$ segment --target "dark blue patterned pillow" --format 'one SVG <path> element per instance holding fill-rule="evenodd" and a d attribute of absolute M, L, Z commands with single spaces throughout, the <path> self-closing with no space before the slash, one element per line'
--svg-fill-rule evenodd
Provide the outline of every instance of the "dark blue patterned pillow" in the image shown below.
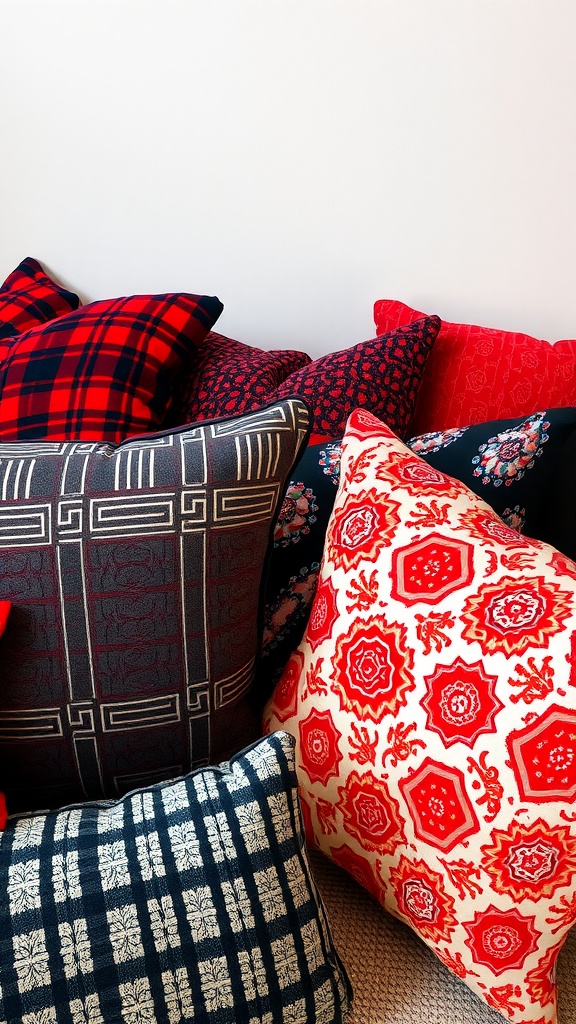
<path fill-rule="evenodd" d="M 539 411 L 525 418 L 501 420 L 421 435 L 406 442 L 410 448 L 436 469 L 460 480 L 492 506 L 505 523 L 526 535 L 551 543 L 572 558 L 576 558 L 576 532 L 574 528 L 574 500 L 569 499 L 567 479 L 574 458 L 569 446 L 576 448 L 576 440 L 570 441 L 576 430 L 576 407 Z M 337 440 L 309 446 L 294 468 L 275 529 L 274 546 L 267 585 L 262 649 L 254 689 L 254 702 L 262 706 L 269 697 L 290 656 L 302 638 L 315 591 L 328 519 L 332 510 L 339 481 L 341 441 Z M 572 491 L 576 496 L 576 475 Z"/>
<path fill-rule="evenodd" d="M 294 764 L 294 740 L 284 732 L 267 737 L 219 767 L 201 769 L 180 779 L 134 791 L 118 801 L 82 804 L 40 815 L 10 817 L 0 840 L 0 1015 L 3 1024 L 104 1024 L 137 1022 L 175 1024 L 193 1019 L 196 1024 L 341 1022 L 351 996 L 346 974 L 333 948 L 322 905 L 312 881 L 304 849 Z"/>

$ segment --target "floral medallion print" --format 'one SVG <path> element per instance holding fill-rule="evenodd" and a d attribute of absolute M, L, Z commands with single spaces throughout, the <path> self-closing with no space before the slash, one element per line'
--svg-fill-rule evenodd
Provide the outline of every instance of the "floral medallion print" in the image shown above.
<path fill-rule="evenodd" d="M 291 482 L 286 491 L 274 530 L 274 545 L 285 547 L 292 543 L 297 543 L 302 536 L 309 534 L 311 525 L 317 520 L 314 514 L 318 509 L 314 493 L 302 483 Z"/>
<path fill-rule="evenodd" d="M 468 428 L 456 428 L 422 434 L 408 441 L 407 446 L 417 455 L 424 455 L 437 452 L 453 443 L 465 434 Z"/>
<path fill-rule="evenodd" d="M 570 711 L 553 704 L 544 714 L 531 721 L 525 728 L 511 732 L 507 738 L 507 744 L 517 785 L 523 799 L 536 802 L 563 801 L 571 803 L 576 799 L 576 711 Z"/>
<path fill-rule="evenodd" d="M 534 466 L 536 460 L 542 453 L 544 444 L 550 439 L 546 432 L 550 425 L 543 412 L 538 412 L 524 421 L 515 428 L 511 428 L 489 438 L 487 442 L 479 446 L 479 454 L 471 460 L 475 466 L 474 476 L 481 478 L 483 484 L 491 484 L 496 487 L 504 484 L 508 486 L 515 480 L 520 480 L 528 470 Z"/>
<path fill-rule="evenodd" d="M 478 820 L 466 790 L 465 777 L 460 770 L 445 766 L 427 757 L 418 770 L 408 777 L 400 780 L 401 790 L 413 820 L 416 835 L 445 852 L 450 850 L 468 836 L 478 830 Z"/>
<path fill-rule="evenodd" d="M 369 770 L 362 775 L 353 770 L 346 779 L 345 785 L 338 790 L 338 805 L 349 832 L 365 849 L 377 851 L 381 855 L 393 854 L 396 845 L 404 839 L 404 823 L 399 810 L 398 802 L 389 792 L 383 781 L 378 779 Z"/>
<path fill-rule="evenodd" d="M 493 889 L 509 896 L 517 903 L 525 899 L 537 902 L 543 897 L 549 898 L 557 889 L 567 886 L 576 872 L 576 848 L 571 841 L 569 825 L 550 827 L 541 817 L 532 823 L 521 823 L 515 820 L 506 832 L 496 829 L 491 834 L 491 843 L 482 847 L 482 867 L 493 876 Z"/>
<path fill-rule="evenodd" d="M 421 860 L 413 861 L 400 855 L 397 867 L 390 869 L 390 879 L 397 905 L 398 912 L 412 924 L 416 924 L 422 937 L 436 941 L 448 941 L 456 923 L 456 918 L 454 914 L 455 900 L 445 892 L 442 877 L 439 873 L 433 871 Z"/>
<path fill-rule="evenodd" d="M 300 676 L 304 661 L 302 653 L 298 650 L 293 652 L 287 664 L 281 679 L 275 690 L 276 713 L 280 721 L 288 721 L 295 713 L 298 701 L 298 687 Z"/>
<path fill-rule="evenodd" d="M 404 460 L 390 461 L 380 464 L 376 470 L 377 479 L 384 481 L 389 480 L 392 485 L 396 484 L 406 489 L 408 493 L 420 496 L 442 494 L 442 496 L 454 495 L 456 491 L 451 485 L 448 478 L 433 467 L 419 458 L 411 458 L 407 456 Z"/>
<path fill-rule="evenodd" d="M 366 621 L 359 619 L 352 623 L 346 637 L 340 637 L 337 642 L 331 673 L 334 688 L 338 693 L 342 706 L 353 711 L 361 720 L 368 719 L 378 723 L 386 712 L 396 714 L 400 707 L 406 704 L 407 692 L 415 686 L 412 672 L 413 656 L 406 644 L 405 629 L 395 624 L 389 624 L 382 616 Z"/>
<path fill-rule="evenodd" d="M 488 490 L 514 501 L 499 501 L 506 523 L 453 474 L 426 465 L 373 416 L 352 414 L 342 443 L 340 483 L 326 534 L 317 618 L 313 614 L 291 669 L 300 677 L 272 696 L 266 715 L 267 728 L 285 727 L 295 735 L 309 832 L 318 847 L 348 871 L 390 911 L 404 920 L 483 1001 L 514 1024 L 558 1024 L 555 966 L 559 950 L 576 917 L 576 562 L 529 535 L 541 507 L 525 488 L 542 477 L 553 446 L 544 440 L 545 424 L 564 411 L 558 409 L 542 419 L 536 446 L 546 449 L 528 475 L 527 437 L 520 452 L 503 447 L 498 458 L 528 476 L 515 490 Z M 476 426 L 434 456 L 452 466 L 460 445 L 467 444 L 466 467 L 483 439 Z M 526 433 L 535 432 L 535 418 L 527 417 Z M 473 478 L 478 491 L 486 492 L 480 477 Z M 571 433 L 571 413 L 562 421 Z"/>
<path fill-rule="evenodd" d="M 366 491 L 359 494 L 356 498 L 348 500 L 335 515 L 334 525 L 329 539 L 327 538 L 329 557 L 336 567 L 342 566 L 348 570 L 362 560 L 374 561 L 377 556 L 382 542 L 392 537 L 399 522 L 397 511 L 399 507 L 398 503 L 390 498 L 382 502 L 374 502 L 374 493 Z"/>
<path fill-rule="evenodd" d="M 507 654 L 522 653 L 528 648 L 547 648 L 551 637 L 563 628 L 562 623 L 571 613 L 573 602 L 569 594 L 561 591 L 560 587 L 541 578 L 504 577 L 497 583 L 480 586 L 476 594 L 466 600 L 461 618 L 465 626 L 463 633 L 464 638 L 478 641 L 484 654 L 501 650 Z"/>
<path fill-rule="evenodd" d="M 334 485 L 338 485 L 340 478 L 341 442 L 337 441 L 325 445 L 319 454 L 318 463 L 322 469 L 324 474 L 329 477 Z"/>
<path fill-rule="evenodd" d="M 481 662 L 469 665 L 458 658 L 451 665 L 437 665 L 434 674 L 423 679 L 428 692 L 422 703 L 428 714 L 427 727 L 438 732 L 447 748 L 456 742 L 462 742 L 472 748 L 481 733 L 495 732 L 494 717 L 504 706 L 494 692 L 498 677 L 487 675 Z"/>
<path fill-rule="evenodd" d="M 314 651 L 324 640 L 330 637 L 333 625 L 337 616 L 336 593 L 331 578 L 323 579 L 317 590 L 313 608 L 308 622 L 308 636 L 311 647 Z"/>
<path fill-rule="evenodd" d="M 407 605 L 419 602 L 435 604 L 454 591 L 469 584 L 473 574 L 473 546 L 467 542 L 449 538 L 436 534 L 431 534 L 426 537 L 394 550 L 392 562 L 392 594 L 395 599 Z"/>
<path fill-rule="evenodd" d="M 329 711 L 320 711 L 313 709 L 309 716 L 300 722 L 300 748 L 302 752 L 303 766 L 311 782 L 319 781 L 325 787 L 329 778 L 339 774 L 339 764 L 342 758 L 338 744 L 343 735 L 336 727 Z"/>
<path fill-rule="evenodd" d="M 507 971 L 521 969 L 527 957 L 536 950 L 538 935 L 535 926 L 535 916 L 523 916 L 516 908 L 503 912 L 491 905 L 485 910 L 476 914 L 473 921 L 464 925 L 469 936 L 468 943 L 475 962 L 489 967 L 496 977 Z"/>
<path fill-rule="evenodd" d="M 492 541 L 497 540 L 514 546 L 525 547 L 527 543 L 517 529 L 505 523 L 494 515 L 489 509 L 475 511 L 469 510 L 461 514 L 460 523 L 481 539 Z"/>

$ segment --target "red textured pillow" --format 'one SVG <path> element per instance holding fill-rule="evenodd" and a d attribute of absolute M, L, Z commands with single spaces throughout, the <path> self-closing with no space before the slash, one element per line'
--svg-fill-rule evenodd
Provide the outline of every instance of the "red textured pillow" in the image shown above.
<path fill-rule="evenodd" d="M 318 439 L 339 437 L 344 431 L 348 417 L 354 408 L 362 406 L 384 421 L 401 437 L 405 437 L 410 426 L 426 360 L 440 328 L 440 318 L 432 316 L 420 320 L 349 348 L 320 357 L 304 368 L 290 375 L 275 392 L 274 399 L 298 395 L 306 401 L 313 413 L 312 442 Z"/>
<path fill-rule="evenodd" d="M 541 409 L 576 405 L 576 340 L 563 340 L 553 344 L 522 334 L 464 324 L 454 324 L 442 321 L 440 332 L 425 370 L 412 425 L 412 433 L 418 434 L 479 423 L 487 420 L 526 416 Z M 379 333 L 419 319 L 423 314 L 396 300 L 378 300 L 374 307 L 374 320 Z"/>
<path fill-rule="evenodd" d="M 77 309 L 80 304 L 79 296 L 58 285 L 46 275 L 41 266 L 35 259 L 28 257 L 13 271 L 0 287 L 0 340 L 11 337 Z"/>
<path fill-rule="evenodd" d="M 170 416 L 170 423 L 189 423 L 201 420 L 240 415 L 259 407 L 274 399 L 276 389 L 288 375 L 310 363 L 312 358 L 304 352 L 293 350 L 278 350 L 266 351 L 211 332 L 196 357 L 180 394 L 175 400 L 173 411 Z"/>
<path fill-rule="evenodd" d="M 153 430 L 162 424 L 172 397 L 174 384 L 224 308 L 217 298 L 178 293 L 161 295 L 136 295 L 91 303 L 76 312 L 24 333 L 8 342 L 8 355 L 0 364 L 0 439 L 4 441 L 27 440 L 95 440 L 118 443 L 129 436 Z"/>

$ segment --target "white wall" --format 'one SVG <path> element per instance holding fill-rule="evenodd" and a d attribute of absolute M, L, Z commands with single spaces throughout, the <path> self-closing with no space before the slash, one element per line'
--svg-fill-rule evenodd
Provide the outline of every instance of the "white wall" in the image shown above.
<path fill-rule="evenodd" d="M 445 317 L 528 331 L 552 339 L 576 335 L 576 10 L 575 0 L 1 0 L 0 15 L 0 281 L 26 255 L 33 255 L 88 300 L 139 291 L 189 290 L 217 293 L 226 307 L 217 327 L 224 333 L 266 347 L 297 346 L 316 354 L 372 336 L 372 303 L 377 297 L 397 297 Z"/>

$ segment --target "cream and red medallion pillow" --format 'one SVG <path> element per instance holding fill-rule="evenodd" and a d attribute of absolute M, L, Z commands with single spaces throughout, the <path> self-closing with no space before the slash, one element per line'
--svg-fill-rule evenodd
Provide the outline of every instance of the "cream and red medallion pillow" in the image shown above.
<path fill-rule="evenodd" d="M 343 446 L 341 482 L 328 529 L 318 588 L 305 638 L 292 657 L 265 713 L 266 729 L 288 728 L 297 738 L 301 791 L 309 830 L 319 848 L 359 879 L 391 912 L 410 925 L 447 965 L 490 1005 L 518 1024 L 556 1022 L 555 961 L 576 913 L 576 565 L 549 546 L 517 534 L 465 486 L 418 459 L 373 415 L 357 409 L 349 419 Z"/>

